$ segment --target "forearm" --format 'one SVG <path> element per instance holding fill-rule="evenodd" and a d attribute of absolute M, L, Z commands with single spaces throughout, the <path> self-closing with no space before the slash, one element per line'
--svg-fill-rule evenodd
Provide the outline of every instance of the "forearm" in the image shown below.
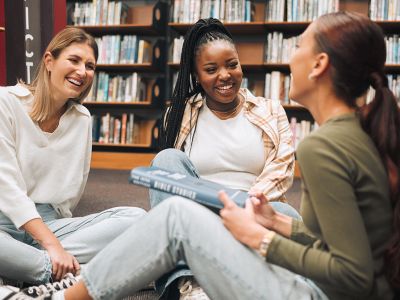
<path fill-rule="evenodd" d="M 23 229 L 31 235 L 33 239 L 37 241 L 43 248 L 47 250 L 50 248 L 58 247 L 62 247 L 61 244 L 54 234 L 40 218 L 36 218 L 38 219 L 33 219 L 24 224 L 21 228 Z"/>
<path fill-rule="evenodd" d="M 271 230 L 289 239 L 292 233 L 292 218 L 283 214 L 277 212 L 274 216 L 274 220 L 272 224 L 273 224 Z"/>

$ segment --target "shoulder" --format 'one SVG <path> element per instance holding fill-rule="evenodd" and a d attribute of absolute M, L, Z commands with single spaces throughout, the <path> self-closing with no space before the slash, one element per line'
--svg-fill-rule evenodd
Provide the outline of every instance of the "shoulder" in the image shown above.
<path fill-rule="evenodd" d="M 6 109 L 10 110 L 14 110 L 22 107 L 23 102 L 28 103 L 33 99 L 33 96 L 29 90 L 25 87 L 19 84 L 18 84 L 14 86 L 10 86 L 0 87 L 0 106 L 2 110 Z"/>
<path fill-rule="evenodd" d="M 89 118 L 91 117 L 91 115 L 88 109 L 83 105 L 75 101 L 69 101 L 68 106 L 69 104 L 69 109 L 74 112 L 78 114 L 78 116 L 81 116 Z"/>
<path fill-rule="evenodd" d="M 312 159 L 319 157 L 329 158 L 331 160 L 343 160 L 348 162 L 353 156 L 357 156 L 369 139 L 365 132 L 362 129 L 356 116 L 344 116 L 323 125 L 317 130 L 309 135 L 300 143 L 296 152 L 299 160 L 306 159 Z"/>
<path fill-rule="evenodd" d="M 8 86 L 0 87 L 0 99 L 3 101 L 10 101 L 18 99 L 22 100 L 22 99 L 31 97 L 32 95 L 30 91 L 25 87 L 22 85 L 18 84 L 14 86 Z"/>
<path fill-rule="evenodd" d="M 249 109 L 249 110 L 265 116 L 270 115 L 278 115 L 284 112 L 283 108 L 280 102 L 281 101 L 269 99 L 262 97 L 258 96 L 254 96 L 248 89 L 240 89 L 240 92 L 243 96 L 245 100 L 246 105 Z"/>

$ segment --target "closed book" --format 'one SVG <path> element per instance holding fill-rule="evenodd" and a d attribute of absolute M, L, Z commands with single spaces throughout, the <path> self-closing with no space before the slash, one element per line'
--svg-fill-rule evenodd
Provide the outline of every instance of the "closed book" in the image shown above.
<path fill-rule="evenodd" d="M 153 167 L 139 167 L 132 169 L 129 180 L 131 183 L 175 195 L 181 196 L 197 202 L 205 206 L 214 210 L 223 208 L 223 204 L 218 197 L 218 192 L 224 190 L 230 198 L 240 207 L 244 207 L 248 194 L 245 192 L 225 187 L 219 184 L 207 180 L 169 171 L 167 170 L 152 166 Z"/>

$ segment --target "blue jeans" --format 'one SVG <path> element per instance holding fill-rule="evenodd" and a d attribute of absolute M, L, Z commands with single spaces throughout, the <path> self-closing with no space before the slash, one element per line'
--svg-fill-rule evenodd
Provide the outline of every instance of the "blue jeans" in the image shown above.
<path fill-rule="evenodd" d="M 174 269 L 179 261 L 185 261 L 204 290 L 211 299 L 228 299 L 232 300 L 283 299 L 327 299 L 323 292 L 310 280 L 298 275 L 278 266 L 267 263 L 258 253 L 237 241 L 223 224 L 220 217 L 206 208 L 196 203 L 180 197 L 171 197 L 153 209 L 130 228 L 118 237 L 90 261 L 82 272 L 82 276 L 90 295 L 95 299 L 121 299 L 144 287 L 150 282 L 169 272 Z"/>
<path fill-rule="evenodd" d="M 153 160 L 152 165 L 174 172 L 176 172 L 198 178 L 200 177 L 195 167 L 186 154 L 182 151 L 170 148 L 159 152 Z M 171 283 L 182 276 L 193 276 L 192 272 L 184 264 L 184 262 L 179 262 L 176 269 L 172 272 L 164 275 L 155 283 L 157 292 L 162 295 Z M 277 211 L 281 213 L 293 217 L 291 218 L 301 219 L 301 217 L 297 211 L 293 207 L 286 203 L 278 202 L 270 202 L 271 206 Z M 149 189 L 149 193 L 150 203 L 152 208 L 171 196 L 170 194 Z"/>
<path fill-rule="evenodd" d="M 61 243 L 65 250 L 77 258 L 80 264 L 86 264 L 101 250 L 114 239 L 123 232 L 145 214 L 145 211 L 139 208 L 127 207 L 117 207 L 83 217 L 71 218 L 60 218 L 51 205 L 45 204 L 37 204 L 36 207 L 44 222 L 55 235 Z M 4 277 L 16 281 L 38 284 L 46 283 L 50 281 L 52 272 L 52 267 L 49 255 L 29 234 L 22 230 L 18 230 L 13 224 L 10 219 L 0 212 L 0 277 Z"/>

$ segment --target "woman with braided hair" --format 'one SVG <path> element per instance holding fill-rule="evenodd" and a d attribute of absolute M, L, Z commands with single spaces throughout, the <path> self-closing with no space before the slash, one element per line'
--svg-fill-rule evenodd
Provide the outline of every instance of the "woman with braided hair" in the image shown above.
<path fill-rule="evenodd" d="M 219 20 L 210 18 L 197 21 L 187 33 L 183 45 L 179 71 L 170 106 L 166 111 L 164 118 L 165 122 L 161 134 L 161 147 L 168 150 L 159 152 L 152 164 L 157 166 L 186 173 L 196 177 L 200 177 L 237 189 L 262 191 L 270 201 L 280 200 L 284 201 L 284 193 L 292 185 L 294 165 L 294 150 L 292 144 L 292 137 L 286 114 L 279 101 L 253 96 L 249 90 L 240 88 L 243 75 L 237 51 L 231 35 Z M 150 194 L 150 200 L 153 208 L 169 195 L 155 192 Z"/>
<path fill-rule="evenodd" d="M 92 260 L 83 271 L 82 280 L 67 290 L 54 295 L 63 299 L 120 299 L 174 268 L 179 260 L 184 260 L 211 299 L 385 299 L 398 299 L 400 288 L 400 190 L 400 111 L 393 93 L 389 90 L 384 72 L 386 50 L 383 33 L 380 27 L 365 16 L 353 13 L 339 12 L 322 16 L 312 23 L 301 36 L 290 62 L 292 77 L 290 97 L 307 107 L 321 127 L 300 143 L 297 154 L 303 177 L 301 212 L 303 221 L 276 212 L 261 192 L 248 199 L 244 209 L 237 206 L 221 191 L 220 199 L 224 205 L 219 217 L 198 204 L 176 197 L 164 201 L 137 222 L 136 226 L 125 231 Z M 370 85 L 375 88 L 375 95 L 372 102 L 360 108 L 356 107 L 356 99 L 365 94 Z"/>

